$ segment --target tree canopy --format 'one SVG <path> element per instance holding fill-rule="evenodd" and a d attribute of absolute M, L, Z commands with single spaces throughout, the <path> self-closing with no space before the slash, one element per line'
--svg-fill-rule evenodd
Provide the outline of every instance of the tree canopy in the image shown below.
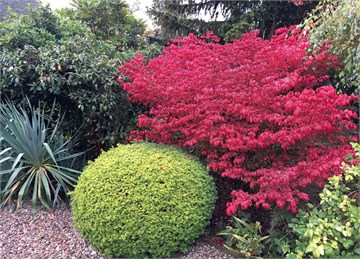
<path fill-rule="evenodd" d="M 6 15 L 7 11 L 8 8 L 10 7 L 14 11 L 18 13 L 25 13 L 28 5 L 32 5 L 34 7 L 38 6 L 39 2 L 38 0 L 0 0 L 0 21 L 2 21 Z"/>
<path fill-rule="evenodd" d="M 191 0 L 187 1 L 181 0 L 155 0 L 152 7 L 148 12 L 160 28 L 161 35 L 166 38 L 172 38 L 180 36 L 185 36 L 189 33 L 203 34 L 208 30 L 212 30 L 215 34 L 228 41 L 238 38 L 244 33 L 250 30 L 256 29 L 260 29 L 261 33 L 264 38 L 270 38 L 275 29 L 300 23 L 307 13 L 317 5 L 314 1 L 303 5 L 295 5 L 294 3 L 286 1 L 229 1 Z M 198 18 L 200 14 L 207 15 L 212 18 L 209 22 Z"/>
<path fill-rule="evenodd" d="M 91 30 L 98 38 L 118 44 L 132 46 L 136 47 L 145 31 L 146 26 L 144 21 L 135 18 L 133 14 L 129 10 L 129 8 L 125 1 L 121 0 L 73 0 L 72 4 L 75 8 L 75 14 L 76 18 L 86 23 L 91 29 Z"/>

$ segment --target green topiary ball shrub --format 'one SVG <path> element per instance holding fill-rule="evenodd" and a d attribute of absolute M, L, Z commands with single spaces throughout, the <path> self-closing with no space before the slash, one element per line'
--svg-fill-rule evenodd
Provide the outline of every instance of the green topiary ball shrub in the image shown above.
<path fill-rule="evenodd" d="M 187 251 L 189 245 L 193 243 L 203 232 L 210 219 L 216 198 L 215 184 L 205 168 L 195 159 L 186 154 L 177 148 L 149 143 L 135 143 L 130 145 L 121 145 L 101 154 L 94 162 L 90 162 L 80 177 L 72 197 L 73 214 L 75 227 L 89 243 L 105 255 L 111 257 L 168 257 L 176 251 Z"/>

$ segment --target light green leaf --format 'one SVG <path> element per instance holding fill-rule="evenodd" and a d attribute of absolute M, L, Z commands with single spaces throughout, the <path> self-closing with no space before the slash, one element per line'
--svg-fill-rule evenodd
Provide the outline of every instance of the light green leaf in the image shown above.
<path fill-rule="evenodd" d="M 317 247 L 317 246 L 314 242 L 310 242 L 308 246 L 306 248 L 306 252 L 305 250 L 306 253 L 311 252 L 313 252 Z"/>
<path fill-rule="evenodd" d="M 317 247 L 313 252 L 314 257 L 318 258 L 323 255 L 324 255 L 324 249 L 323 245 L 319 245 L 321 246 L 317 246 Z"/>

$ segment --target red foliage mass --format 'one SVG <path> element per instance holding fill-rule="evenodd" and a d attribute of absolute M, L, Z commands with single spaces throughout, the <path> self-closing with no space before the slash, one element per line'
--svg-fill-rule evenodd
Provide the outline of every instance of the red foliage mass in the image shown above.
<path fill-rule="evenodd" d="M 125 83 L 120 77 L 118 80 L 131 97 L 132 101 L 151 106 L 150 112 L 139 116 L 138 125 L 140 129 L 131 133 L 134 139 L 142 139 L 185 147 L 207 158 L 209 168 L 215 172 L 219 172 L 224 176 L 249 183 L 252 190 L 251 194 L 240 189 L 232 191 L 233 200 L 227 204 L 227 214 L 232 215 L 239 207 L 246 209 L 253 204 L 267 208 L 275 205 L 280 208 L 285 208 L 295 213 L 299 200 L 308 201 L 309 197 L 305 188 L 311 184 L 323 186 L 327 178 L 340 172 L 339 167 L 345 154 L 351 153 L 351 147 L 348 142 L 357 138 L 346 133 L 357 128 L 352 121 L 358 114 L 346 108 L 355 97 L 340 94 L 331 86 L 321 86 L 327 78 L 327 71 L 337 65 L 336 57 L 328 55 L 325 48 L 312 55 L 305 53 L 309 45 L 307 37 L 296 31 L 283 28 L 278 30 L 271 40 L 262 40 L 256 31 L 248 33 L 241 39 L 225 45 L 217 44 L 218 38 L 209 34 L 199 39 L 193 35 L 183 39 L 174 40 L 164 49 L 163 54 L 147 63 L 140 54 L 118 70 L 131 81 Z"/>

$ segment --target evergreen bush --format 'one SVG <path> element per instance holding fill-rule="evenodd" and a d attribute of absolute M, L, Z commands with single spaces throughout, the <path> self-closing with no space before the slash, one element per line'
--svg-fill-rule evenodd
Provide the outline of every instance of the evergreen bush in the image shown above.
<path fill-rule="evenodd" d="M 111 257 L 128 257 L 132 258 L 153 257 L 168 257 L 176 251 L 185 251 L 203 232 L 209 221 L 214 205 L 216 194 L 214 182 L 204 167 L 195 159 L 176 148 L 148 143 L 136 143 L 129 145 L 121 145 L 101 154 L 95 161 L 90 163 L 80 177 L 77 185 L 73 193 L 72 203 L 75 227 L 92 245 L 105 255 Z"/>

